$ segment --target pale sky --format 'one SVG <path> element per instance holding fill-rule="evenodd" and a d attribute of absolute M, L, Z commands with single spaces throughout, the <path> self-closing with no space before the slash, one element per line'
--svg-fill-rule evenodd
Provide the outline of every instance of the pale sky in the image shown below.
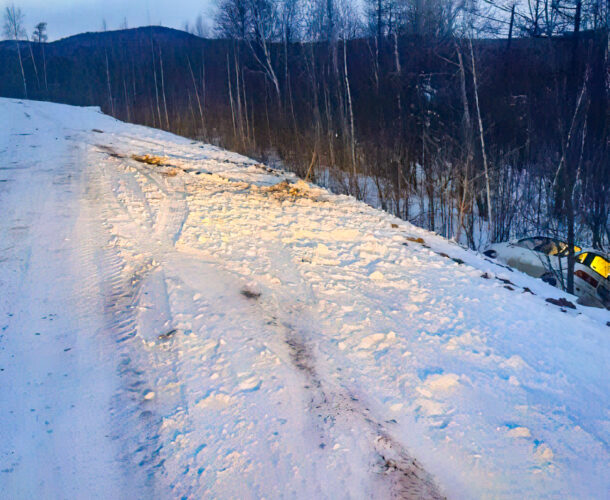
<path fill-rule="evenodd" d="M 41 21 L 47 21 L 50 41 L 86 31 L 100 31 L 105 18 L 109 30 L 119 29 L 126 17 L 129 28 L 153 24 L 182 29 L 186 20 L 192 25 L 199 14 L 203 14 L 205 20 L 210 21 L 213 16 L 215 0 L 0 0 L 0 7 L 13 3 L 22 10 L 25 16 L 25 22 L 28 33 L 31 34 L 34 26 Z"/>

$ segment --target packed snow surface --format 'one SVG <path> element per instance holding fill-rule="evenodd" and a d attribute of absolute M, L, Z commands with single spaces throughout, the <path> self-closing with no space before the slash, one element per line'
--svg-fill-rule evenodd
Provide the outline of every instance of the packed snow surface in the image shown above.
<path fill-rule="evenodd" d="M 610 332 L 608 311 L 553 306 L 545 298 L 574 298 L 348 197 L 337 196 L 241 156 L 162 132 L 118 122 L 95 109 L 0 99 L 0 487 L 3 498 L 413 498 L 606 498 L 610 487 Z M 145 154 L 161 158 L 147 164 Z"/>

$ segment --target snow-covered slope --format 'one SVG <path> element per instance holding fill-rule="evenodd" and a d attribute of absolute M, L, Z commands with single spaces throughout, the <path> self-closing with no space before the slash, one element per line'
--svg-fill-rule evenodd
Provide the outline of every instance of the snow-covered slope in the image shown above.
<path fill-rule="evenodd" d="M 610 400 L 608 311 L 581 308 L 564 310 L 544 300 L 565 296 L 543 283 L 498 266 L 451 243 L 347 197 L 337 196 L 235 154 L 162 132 L 118 122 L 94 110 L 0 98 L 0 485 L 6 498 L 272 498 L 419 497 L 480 498 L 604 498 L 610 490 Z M 164 157 L 163 165 L 148 165 L 131 157 L 149 154 Z"/>

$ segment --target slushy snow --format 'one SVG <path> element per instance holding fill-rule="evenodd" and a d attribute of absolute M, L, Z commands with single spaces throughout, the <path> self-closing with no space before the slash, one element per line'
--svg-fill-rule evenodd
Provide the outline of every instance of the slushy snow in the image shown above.
<path fill-rule="evenodd" d="M 609 311 L 579 307 L 564 310 L 544 300 L 571 296 L 346 196 L 339 196 L 239 155 L 153 129 L 121 123 L 93 109 L 0 98 L 0 478 L 3 498 L 414 498 L 606 498 L 610 487 L 610 376 Z M 132 156 L 157 155 L 162 165 L 149 165 Z"/>

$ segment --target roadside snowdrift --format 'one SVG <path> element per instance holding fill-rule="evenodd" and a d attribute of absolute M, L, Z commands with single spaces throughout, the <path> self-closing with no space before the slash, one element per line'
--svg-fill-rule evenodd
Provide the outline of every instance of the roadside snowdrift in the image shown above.
<path fill-rule="evenodd" d="M 57 496 L 273 498 L 277 497 L 322 498 L 409 496 L 464 498 L 603 498 L 610 489 L 610 400 L 608 311 L 580 308 L 564 311 L 544 300 L 566 296 L 539 281 L 498 266 L 443 239 L 344 196 L 337 196 L 236 154 L 159 131 L 120 123 L 95 109 L 0 99 L 0 394 L 0 483 L 7 497 Z"/>

